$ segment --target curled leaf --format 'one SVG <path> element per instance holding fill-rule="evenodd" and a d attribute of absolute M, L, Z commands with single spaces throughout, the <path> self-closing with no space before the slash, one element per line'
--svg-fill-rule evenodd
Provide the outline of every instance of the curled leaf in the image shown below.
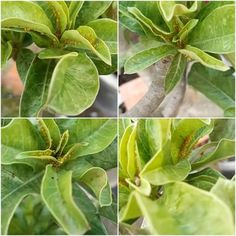
<path fill-rule="evenodd" d="M 193 60 L 195 60 L 199 62 L 205 66 L 211 68 L 222 71 L 225 71 L 229 69 L 229 67 L 227 66 L 221 61 L 213 57 L 199 49 L 191 46 L 189 45 L 188 45 L 184 48 L 186 49 L 179 49 L 179 52 L 187 56 Z"/>

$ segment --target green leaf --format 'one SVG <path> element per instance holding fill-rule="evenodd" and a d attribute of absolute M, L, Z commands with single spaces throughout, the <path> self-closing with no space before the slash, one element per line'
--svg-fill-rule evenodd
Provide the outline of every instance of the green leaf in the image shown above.
<path fill-rule="evenodd" d="M 125 172 L 124 173 L 128 175 L 127 171 L 128 157 L 128 151 L 127 147 L 130 136 L 133 130 L 133 126 L 131 125 L 126 128 L 122 137 L 119 144 L 120 145 L 119 150 L 119 161 L 121 169 Z"/>
<path fill-rule="evenodd" d="M 27 162 L 27 159 L 35 159 L 41 162 L 46 161 L 46 164 L 50 162 L 50 161 L 57 162 L 57 160 L 56 158 L 52 156 L 53 151 L 49 149 L 45 149 L 47 150 L 38 150 L 22 152 L 16 155 L 15 159 L 26 159 Z"/>
<path fill-rule="evenodd" d="M 10 42 L 9 41 L 7 42 L 2 42 L 1 45 L 1 65 L 2 67 L 5 63 L 6 65 L 6 63 L 10 57 L 12 52 L 12 46 Z"/>
<path fill-rule="evenodd" d="M 221 173 L 209 167 L 195 173 L 190 174 L 187 178 L 186 181 L 188 183 L 194 186 L 207 191 L 210 191 L 219 178 L 225 178 Z"/>
<path fill-rule="evenodd" d="M 92 105 L 95 99 L 98 92 L 99 86 L 99 80 L 97 70 L 92 61 L 84 54 L 79 54 L 76 56 L 69 54 L 60 59 L 60 60 L 54 69 L 49 87 L 47 100 L 46 105 L 54 110 L 59 113 L 64 114 L 71 115 L 75 115 L 79 114 Z"/>
<path fill-rule="evenodd" d="M 26 31 L 25 32 L 29 34 L 31 36 L 32 42 L 34 42 L 38 47 L 43 48 L 47 48 L 52 46 L 54 47 L 58 45 L 56 44 L 60 43 L 58 41 L 58 39 L 56 39 L 53 41 L 49 39 L 47 35 L 40 33 L 32 31 L 29 30 L 31 29 L 25 28 Z M 21 32 L 24 32 L 24 30 L 21 30 Z M 55 43 L 56 42 L 58 43 Z"/>
<path fill-rule="evenodd" d="M 97 167 L 92 167 L 84 172 L 77 181 L 81 182 L 90 187 L 99 201 L 100 206 L 102 207 L 111 205 L 112 201 L 111 189 L 109 184 L 107 175 L 105 171 L 101 168 Z"/>
<path fill-rule="evenodd" d="M 199 12 L 197 16 L 197 18 L 201 21 L 205 19 L 205 17 L 206 17 L 213 11 L 217 8 L 223 6 L 227 4 L 231 4 L 234 2 L 232 1 L 212 1 L 210 2 L 209 2 L 202 7 Z"/>
<path fill-rule="evenodd" d="M 120 183 L 119 184 L 119 209 L 120 209 L 127 204 L 129 196 L 131 190 L 126 186 Z"/>
<path fill-rule="evenodd" d="M 41 179 L 43 172 L 40 172 L 35 174 L 30 167 L 28 167 L 25 165 L 9 165 L 11 166 L 2 165 L 1 176 L 2 183 L 1 188 L 1 212 L 4 216 L 1 222 L 1 234 L 7 234 L 9 225 L 15 211 L 18 206 L 24 197 L 30 194 L 37 193 L 39 192 L 39 187 Z"/>
<path fill-rule="evenodd" d="M 76 1 L 71 1 L 69 4 L 69 14 L 70 24 L 70 28 L 72 28 L 72 30 L 75 26 L 77 16 L 79 13 L 84 3 L 84 1 L 80 1 L 74 2 Z"/>
<path fill-rule="evenodd" d="M 48 149 L 50 149 L 52 145 L 52 141 L 50 132 L 48 128 L 43 120 L 44 119 L 38 119 L 38 124 L 39 132 L 45 143 Z"/>
<path fill-rule="evenodd" d="M 16 157 L 21 153 L 35 150 L 42 150 L 46 147 L 36 129 L 30 122 L 29 120 L 23 119 L 16 119 L 11 121 L 8 125 L 2 128 L 2 164 L 10 165 L 11 164 L 18 163 L 25 164 L 31 167 L 35 170 L 42 169 L 44 166 L 46 164 L 39 159 L 38 160 L 30 158 L 21 159 Z"/>
<path fill-rule="evenodd" d="M 144 50 L 132 56 L 126 61 L 124 66 L 125 70 L 125 73 L 130 74 L 138 72 L 143 70 L 160 60 L 168 56 L 173 55 L 177 52 L 176 51 L 171 45 L 164 45 L 159 47 L 148 49 L 149 50 Z"/>
<path fill-rule="evenodd" d="M 126 16 L 127 21 L 125 20 L 126 23 L 127 22 L 129 27 L 127 27 L 127 24 L 124 24 L 129 30 L 136 32 L 141 35 L 143 32 L 142 28 L 141 27 L 141 32 L 135 31 L 134 30 L 136 24 L 132 24 L 132 22 L 136 22 L 135 18 L 130 14 L 128 14 L 128 7 L 135 7 L 140 10 L 143 15 L 151 20 L 155 25 L 160 26 L 161 29 L 164 30 L 168 30 L 168 28 L 163 19 L 159 11 L 158 6 L 156 1 L 150 1 L 148 4 L 144 1 L 123 1 L 119 3 L 120 16 L 120 20 L 123 25 L 124 22 L 123 17 Z M 128 23 L 130 22 L 131 24 Z"/>
<path fill-rule="evenodd" d="M 68 143 L 68 150 L 73 144 L 77 143 L 81 144 L 82 143 L 87 143 L 87 146 L 82 146 L 76 153 L 77 157 L 97 153 L 102 151 L 106 148 L 112 143 L 115 138 L 117 134 L 117 124 L 115 119 L 73 119 L 69 120 L 63 119 L 57 119 L 56 122 L 62 132 L 68 130 L 70 135 Z"/>
<path fill-rule="evenodd" d="M 97 19 L 93 21 L 88 22 L 88 24 L 87 25 L 93 29 L 98 37 L 104 41 L 109 48 L 111 54 L 117 54 L 117 22 L 111 19 L 107 18 L 103 18 L 101 19 Z"/>
<path fill-rule="evenodd" d="M 131 123 L 131 119 L 127 118 L 122 118 L 117 122 L 119 122 L 118 125 L 119 129 L 118 127 L 119 135 L 119 141 L 120 141 L 122 137 L 125 132 L 126 128 L 131 125 L 132 121 Z"/>
<path fill-rule="evenodd" d="M 140 35 L 145 35 L 145 31 L 144 30 L 138 21 L 130 15 L 125 7 L 120 3 L 119 10 L 119 21 L 121 24 L 121 25 L 125 27 L 132 32 L 138 33 Z M 124 3 L 123 1 L 122 3 Z"/>
<path fill-rule="evenodd" d="M 111 56 L 109 48 L 104 41 L 99 38 L 91 27 L 87 26 L 80 26 L 77 30 L 85 40 L 83 40 L 85 45 L 101 59 L 106 63 L 106 64 L 111 65 Z M 87 39 L 87 43 L 86 41 Z"/>
<path fill-rule="evenodd" d="M 211 190 L 211 193 L 215 194 L 218 197 L 230 208 L 232 216 L 235 216 L 235 181 L 219 178 L 218 180 Z"/>
<path fill-rule="evenodd" d="M 79 54 L 75 52 L 71 52 L 63 49 L 55 48 L 47 48 L 43 50 L 38 54 L 38 58 L 41 59 L 60 59 L 64 56 L 70 54 L 68 55 L 76 56 Z"/>
<path fill-rule="evenodd" d="M 143 177 L 136 177 L 134 182 L 133 182 L 129 179 L 125 179 L 125 180 L 129 185 L 130 188 L 135 190 L 146 196 L 149 196 L 151 192 L 152 189 L 151 188 L 150 182 L 142 176 Z"/>
<path fill-rule="evenodd" d="M 180 230 L 179 234 L 186 235 L 191 235 L 195 234 L 200 235 L 229 235 L 233 234 L 234 230 L 233 222 L 233 218 L 229 209 L 224 203 L 212 194 L 203 190 L 194 187 L 183 182 L 177 182 L 168 185 L 164 188 L 165 194 L 163 197 L 163 204 L 169 212 L 169 214 L 177 220 L 178 220 L 178 229 Z M 215 227 L 208 227 L 213 226 Z"/>
<path fill-rule="evenodd" d="M 178 16 L 187 15 L 192 13 L 196 11 L 198 7 L 198 2 L 196 1 L 195 0 L 190 8 L 189 8 L 182 4 L 177 3 L 174 1 L 160 1 L 159 3 L 160 9 L 164 17 L 168 22 L 171 21 L 174 16 Z"/>
<path fill-rule="evenodd" d="M 73 159 L 73 154 L 72 157 L 64 164 L 63 168 L 65 168 L 68 170 L 73 170 L 73 177 L 80 177 L 85 171 L 94 166 L 102 168 L 105 170 L 108 170 L 117 167 L 117 143 L 115 139 L 109 146 L 102 151 L 97 153 L 88 155 L 75 159 Z"/>
<path fill-rule="evenodd" d="M 57 147 L 55 152 L 58 157 L 61 157 L 62 153 L 63 153 L 66 146 L 68 142 L 69 138 L 69 133 L 67 129 L 61 136 L 61 138 L 58 146 Z"/>
<path fill-rule="evenodd" d="M 159 150 L 163 147 L 170 135 L 170 131 L 171 121 L 170 119 L 161 120 L 155 119 L 140 119 L 137 124 L 137 136 L 136 140 L 138 148 L 139 158 L 140 156 L 142 166 L 146 164 Z"/>
<path fill-rule="evenodd" d="M 158 168 L 151 171 L 147 171 L 143 173 L 142 174 L 141 176 L 151 184 L 154 185 L 162 185 L 173 182 L 177 181 L 181 181 L 185 179 L 188 175 L 191 169 L 191 166 L 188 160 L 183 160 L 174 165 L 164 165 Z"/>
<path fill-rule="evenodd" d="M 180 31 L 177 36 L 178 39 L 182 42 L 188 38 L 188 36 L 195 26 L 197 25 L 198 21 L 197 19 L 191 19 L 191 21 L 190 19 L 186 25 L 184 25 L 184 26 Z M 178 41 L 177 39 L 176 41 Z"/>
<path fill-rule="evenodd" d="M 117 166 L 117 140 L 115 139 L 111 144 L 102 151 L 91 155 L 87 155 L 80 158 L 87 160 L 91 165 L 99 167 L 104 169 L 107 170 L 118 167 Z"/>
<path fill-rule="evenodd" d="M 86 217 L 86 218 L 88 221 L 91 228 L 86 234 L 89 235 L 97 235 L 95 234 L 104 235 L 108 234 L 103 224 L 100 216 L 99 216 L 97 208 L 96 208 L 91 200 L 79 185 L 78 183 L 73 183 L 73 192 L 74 196 L 73 196 L 75 201 L 78 206 L 82 211 Z"/>
<path fill-rule="evenodd" d="M 25 119 L 13 119 L 9 124 L 5 126 L 1 129 L 2 147 L 2 164 L 10 164 L 19 162 L 15 159 L 16 155 L 24 151 L 29 151 L 34 150 L 43 149 L 44 147 L 43 141 L 37 132 L 36 128 L 35 128 L 29 120 Z"/>
<path fill-rule="evenodd" d="M 204 18 L 204 20 L 198 24 L 198 25 L 193 31 L 190 36 L 191 39 L 189 43 L 194 46 L 204 51 L 220 54 L 226 53 L 230 53 L 235 51 L 234 40 L 235 42 L 235 13 L 234 15 L 235 9 L 234 4 L 230 5 L 225 5 L 217 8 Z M 212 27 L 216 25 L 218 27 Z"/>
<path fill-rule="evenodd" d="M 179 54 L 176 54 L 172 61 L 170 66 L 167 72 L 165 80 L 165 89 L 166 93 L 169 93 L 183 77 L 187 62 L 186 58 L 182 54 L 178 53 Z"/>
<path fill-rule="evenodd" d="M 224 56 L 231 64 L 235 69 L 235 53 L 227 53 L 229 54 L 225 54 Z"/>
<path fill-rule="evenodd" d="M 222 139 L 220 142 L 216 142 L 204 145 L 205 146 L 201 147 L 207 153 L 205 154 L 203 153 L 202 157 L 198 160 L 197 160 L 193 163 L 192 164 L 192 169 L 196 169 L 204 166 L 210 163 L 215 162 L 221 160 L 227 159 L 234 156 L 235 150 L 235 141 L 226 139 Z M 198 152 L 202 153 L 200 149 Z"/>
<path fill-rule="evenodd" d="M 138 8 L 134 7 L 129 7 L 128 10 L 136 19 L 150 31 L 155 36 L 157 36 L 163 39 L 168 41 L 170 39 L 171 35 L 171 33 L 168 33 L 164 31 L 161 29 L 151 21 L 152 20 L 148 18 L 144 15 L 142 13 Z"/>
<path fill-rule="evenodd" d="M 71 47 L 74 47 L 82 49 L 86 49 L 91 51 L 108 65 L 111 65 L 111 57 L 109 49 L 105 42 L 99 38 L 97 36 L 93 29 L 87 26 L 81 26 L 76 30 L 69 30 L 64 32 L 61 38 L 61 43 Z"/>
<path fill-rule="evenodd" d="M 67 18 L 67 21 L 69 27 L 70 16 L 69 13 L 68 5 L 67 7 L 66 1 L 58 1 L 58 2 L 61 6 Z"/>
<path fill-rule="evenodd" d="M 224 116 L 227 117 L 235 117 L 235 107 L 229 107 L 225 109 L 224 112 Z"/>
<path fill-rule="evenodd" d="M 58 2 L 54 1 L 40 1 L 36 3 L 44 10 L 44 11 L 52 23 L 53 27 L 55 30 L 55 35 L 58 37 L 60 37 L 61 33 L 63 33 L 66 28 L 67 24 L 68 24 L 67 20 L 68 20 L 67 16 L 64 10 L 62 5 Z"/>
<path fill-rule="evenodd" d="M 31 65 L 34 58 L 35 58 L 35 54 L 30 50 L 26 48 L 22 48 L 17 55 L 16 63 L 17 69 L 18 75 L 19 73 L 20 78 L 24 83 L 27 77 L 27 72 L 29 71 L 30 65 Z"/>
<path fill-rule="evenodd" d="M 2 118 L 1 121 L 1 127 L 3 127 L 9 124 L 12 120 L 12 118 Z"/>
<path fill-rule="evenodd" d="M 67 162 L 63 165 L 63 169 L 70 171 L 72 171 L 72 178 L 77 180 L 88 170 L 94 166 L 88 162 L 88 161 L 81 158 L 78 158 Z"/>
<path fill-rule="evenodd" d="M 15 2 L 9 1 L 7 2 L 3 2 L 2 5 L 2 9 L 1 20 L 2 18 L 1 27 L 4 29 L 19 29 L 26 32 L 32 31 L 44 34 L 45 35 L 51 39 L 54 43 L 57 43 L 58 41 L 55 35 L 53 35 L 54 30 L 52 25 L 50 21 L 45 13 L 36 3 L 23 1 L 25 2 Z"/>
<path fill-rule="evenodd" d="M 213 57 L 199 49 L 198 48 L 188 45 L 184 48 L 186 49 L 179 49 L 179 52 L 189 57 L 193 60 L 199 62 L 205 66 L 211 68 L 222 71 L 225 71 L 229 69 L 229 67 L 227 66 L 221 61 Z"/>
<path fill-rule="evenodd" d="M 136 218 L 143 215 L 147 223 L 149 231 L 152 234 L 165 235 L 163 234 L 174 235 L 188 235 L 199 234 L 208 235 L 212 234 L 216 235 L 221 234 L 233 234 L 234 229 L 233 224 L 233 220 L 230 212 L 226 205 L 212 194 L 182 182 L 178 182 L 166 185 L 165 190 L 165 194 L 160 200 L 154 201 L 135 192 L 130 196 L 128 205 L 123 214 L 121 220 L 122 221 Z M 214 225 L 214 227 L 207 227 L 210 225 Z M 188 211 L 185 210 L 187 206 Z M 220 221 L 223 224 L 219 224 Z"/>
<path fill-rule="evenodd" d="M 43 203 L 42 203 L 40 195 L 30 195 L 24 198 L 18 207 L 13 217 L 9 226 L 8 233 L 10 235 L 37 235 L 46 234 L 50 235 L 51 234 L 55 235 L 59 234 L 62 235 L 66 234 L 59 228 L 54 219 Z"/>
<path fill-rule="evenodd" d="M 194 146 L 198 141 L 201 138 L 210 133 L 213 129 L 213 123 L 209 124 L 207 124 L 203 121 L 199 119 L 184 119 L 179 122 L 177 126 L 174 130 L 172 134 L 171 141 L 171 153 L 173 162 L 176 163 L 180 160 L 188 157 Z"/>
<path fill-rule="evenodd" d="M 91 21 L 96 19 L 104 13 L 112 3 L 112 1 L 99 1 L 95 2 L 91 1 L 85 1 L 81 9 L 76 21 L 76 26 L 79 25 L 84 25 Z"/>
<path fill-rule="evenodd" d="M 47 128 L 49 132 L 52 144 L 52 149 L 55 150 L 57 149 L 55 148 L 59 145 L 61 137 L 60 131 L 56 123 L 53 119 L 44 119 L 42 120 L 43 122 Z"/>
<path fill-rule="evenodd" d="M 193 65 L 188 77 L 188 83 L 196 89 L 198 90 L 223 109 L 225 109 L 229 107 L 234 107 L 234 96 L 235 92 L 233 70 L 225 71 L 227 72 L 222 72 L 207 68 L 198 63 Z"/>
<path fill-rule="evenodd" d="M 168 212 L 166 208 L 162 206 L 155 201 L 153 201 L 149 198 L 146 197 L 135 191 L 130 195 L 128 202 L 128 203 L 123 213 L 120 218 L 120 221 L 126 221 L 124 220 L 134 219 L 140 216 L 143 216 L 148 226 L 148 230 L 150 234 L 158 235 L 162 235 L 167 234 L 167 235 L 180 234 L 179 226 L 178 225 L 177 220 L 172 217 Z M 168 227 L 165 226 L 168 225 Z"/>
<path fill-rule="evenodd" d="M 119 223 L 119 230 L 120 234 L 125 235 L 149 235 L 149 234 L 146 229 L 140 228 L 138 226 L 126 224 L 124 223 Z"/>
<path fill-rule="evenodd" d="M 214 127 L 213 131 L 210 135 L 210 140 L 213 141 L 219 141 L 223 138 L 229 139 L 233 140 L 235 137 L 235 123 L 234 119 L 215 119 L 214 122 Z"/>
<path fill-rule="evenodd" d="M 72 171 L 56 171 L 52 166 L 48 165 L 46 168 L 46 171 L 42 181 L 41 190 L 41 195 L 44 202 L 56 220 L 60 224 L 67 234 L 84 234 L 90 228 L 88 223 L 84 215 L 75 203 L 72 196 Z"/>
<path fill-rule="evenodd" d="M 117 223 L 118 214 L 117 213 L 117 203 L 113 202 L 110 206 L 106 206 L 99 208 L 99 211 L 100 215 L 110 220 L 111 222 L 116 223 Z"/>
<path fill-rule="evenodd" d="M 24 92 L 23 92 L 20 103 L 20 116 L 25 117 L 27 117 L 38 116 L 38 115 L 40 111 L 44 106 L 47 98 L 48 92 L 48 88 L 51 78 L 54 66 L 54 62 L 50 61 L 39 60 L 36 56 L 32 62 L 26 77 Z"/>
<path fill-rule="evenodd" d="M 109 75 L 113 73 L 117 72 L 117 54 L 112 54 L 111 57 L 111 66 L 107 64 L 103 61 L 97 57 L 93 55 L 89 55 L 90 59 L 92 59 L 93 62 L 97 68 L 99 75 Z"/>
<path fill-rule="evenodd" d="M 166 165 L 174 165 L 172 159 L 171 160 L 170 145 L 170 139 L 153 157 L 149 160 L 143 168 L 140 174 L 141 175 L 145 174 L 147 172 L 153 171 Z"/>
<path fill-rule="evenodd" d="M 136 176 L 138 172 L 139 166 L 138 159 L 139 161 L 139 155 L 137 149 L 136 139 L 137 127 L 134 127 L 129 137 L 126 148 L 127 148 L 127 164 L 126 169 L 129 176 L 132 180 Z"/>

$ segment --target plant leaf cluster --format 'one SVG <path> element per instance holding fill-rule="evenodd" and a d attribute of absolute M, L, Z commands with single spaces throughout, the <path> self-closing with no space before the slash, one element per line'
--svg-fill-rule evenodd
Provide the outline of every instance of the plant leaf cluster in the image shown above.
<path fill-rule="evenodd" d="M 12 58 L 16 61 L 18 73 L 24 84 L 24 91 L 21 98 L 19 115 L 23 117 L 36 116 L 42 116 L 44 111 L 68 115 L 78 115 L 93 104 L 99 90 L 99 74 L 111 74 L 116 71 L 117 51 L 117 25 L 116 21 L 110 18 L 109 13 L 114 4 L 112 1 L 101 1 L 97 2 L 87 1 L 40 1 L 36 2 L 26 1 L 19 2 L 15 1 L 6 1 L 2 2 L 1 23 L 2 40 L 1 42 L 2 50 L 2 63 L 5 64 L 8 59 Z M 27 47 L 33 44 L 33 43 L 41 49 L 37 54 Z"/>
<path fill-rule="evenodd" d="M 2 127 L 2 194 L 1 204 L 2 208 L 2 234 L 10 233 L 15 234 L 50 234 L 50 232 L 58 232 L 55 234 L 82 234 L 86 233 L 93 234 L 107 234 L 107 230 L 101 220 L 101 215 L 115 223 L 114 212 L 116 208 L 112 195 L 111 188 L 108 181 L 106 170 L 116 167 L 116 120 L 110 119 L 101 119 L 97 120 L 85 119 L 81 120 L 73 119 L 69 120 L 63 119 L 39 119 L 36 123 L 36 120 L 20 119 L 14 119 L 6 125 Z M 31 205 L 35 206 L 35 210 L 39 214 L 35 214 L 33 208 L 27 215 L 27 202 Z M 40 222 L 38 227 L 28 227 L 35 222 Z M 41 216 L 45 219 L 41 222 Z"/>
<path fill-rule="evenodd" d="M 224 234 L 231 235 L 234 233 L 234 194 L 235 184 L 234 180 L 228 180 L 219 172 L 214 168 L 208 165 L 234 156 L 235 152 L 234 129 L 234 120 L 184 119 L 140 119 L 134 122 L 127 119 L 119 122 L 120 135 L 119 140 L 119 207 L 121 228 L 125 232 L 144 231 L 148 234 L 189 235 L 197 234 L 212 235 Z M 141 231 L 131 224 L 141 217 L 144 217 L 145 224 Z"/>
<path fill-rule="evenodd" d="M 142 71 L 162 59 L 167 57 L 171 57 L 172 61 L 170 66 L 166 73 L 165 80 L 165 90 L 166 94 L 172 91 L 177 84 L 182 79 L 187 67 L 189 61 L 198 62 L 194 67 L 200 68 L 198 72 L 203 77 L 207 77 L 208 73 L 215 70 L 216 76 L 213 83 L 209 82 L 210 84 L 204 92 L 202 88 L 206 83 L 199 82 L 197 78 L 194 78 L 194 72 L 190 72 L 190 77 L 192 74 L 191 84 L 218 105 L 219 103 L 213 94 L 220 94 L 224 93 L 219 87 L 215 88 L 214 84 L 217 83 L 217 79 L 230 72 L 232 77 L 232 72 L 229 67 L 220 56 L 224 55 L 230 61 L 234 61 L 231 54 L 235 52 L 235 6 L 233 1 L 211 1 L 207 3 L 203 1 L 184 1 L 180 2 L 174 1 L 153 1 L 147 2 L 141 1 L 122 1 L 120 4 L 120 22 L 125 28 L 139 36 L 139 42 L 131 47 L 131 55 L 127 55 L 124 64 L 125 73 L 130 74 Z M 233 116 L 234 111 L 231 100 L 224 107 L 220 106 L 225 110 L 225 114 L 229 116 Z M 234 80 L 232 79 L 228 81 L 233 89 L 234 87 Z M 221 80 L 221 84 L 226 82 Z M 224 101 L 227 99 L 225 94 Z M 199 84 L 202 84 L 200 89 Z"/>

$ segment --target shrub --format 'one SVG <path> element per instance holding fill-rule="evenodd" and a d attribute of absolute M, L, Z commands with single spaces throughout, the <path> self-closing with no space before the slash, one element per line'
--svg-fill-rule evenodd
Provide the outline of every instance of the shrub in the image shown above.
<path fill-rule="evenodd" d="M 32 235 L 47 234 L 70 234 L 78 235 L 86 233 L 91 234 L 107 234 L 107 231 L 101 219 L 102 216 L 116 223 L 116 206 L 107 177 L 106 170 L 116 167 L 116 120 L 102 119 L 96 120 L 82 119 L 84 120 L 74 119 L 69 120 L 63 119 L 39 119 L 37 123 L 35 119 L 30 120 L 26 119 L 15 119 L 6 125 L 2 127 L 2 178 L 1 176 L 2 184 L 1 204 L 2 210 L 2 234 L 28 234 Z"/>
<path fill-rule="evenodd" d="M 116 32 L 117 28 L 116 21 L 108 16 L 114 17 L 113 11 L 114 3 L 111 1 L 102 1 L 98 2 L 86 1 L 46 1 L 30 2 L 4 1 L 2 4 L 2 19 L 1 23 L 2 43 L 2 62 L 5 63 L 10 57 L 16 61 L 17 69 L 21 79 L 24 83 L 24 91 L 21 98 L 19 115 L 23 117 L 36 116 L 42 116 L 44 112 L 48 112 L 69 115 L 78 115 L 93 104 L 99 89 L 99 75 L 109 74 L 116 71 L 116 49 L 117 45 Z M 40 49 L 39 53 L 35 53 L 27 47 L 33 43 L 36 44 Z"/>
<path fill-rule="evenodd" d="M 235 9 L 234 2 L 230 1 L 208 1 L 187 1 L 183 2 L 167 1 L 122 1 L 120 4 L 120 21 L 122 25 L 127 30 L 123 33 L 134 32 L 136 37 L 132 36 L 132 38 L 138 38 L 138 43 L 129 47 L 132 54 L 126 52 L 121 62 L 124 61 L 124 73 L 130 74 L 142 71 L 152 65 L 155 65 L 152 82 L 147 93 L 126 115 L 131 117 L 136 116 L 141 117 L 152 116 L 156 114 L 161 115 L 161 104 L 165 103 L 164 107 L 168 106 L 172 108 L 169 116 L 175 116 L 176 111 L 183 99 L 185 92 L 187 81 L 195 88 L 205 95 L 224 110 L 226 116 L 234 116 L 234 79 L 233 74 L 234 70 L 224 63 L 227 58 L 234 67 L 235 37 Z M 192 68 L 190 62 L 197 62 Z M 171 92 L 169 98 L 166 96 Z M 174 87 L 176 92 L 173 91 Z"/>
<path fill-rule="evenodd" d="M 228 180 L 215 168 L 209 165 L 234 156 L 235 152 L 234 131 L 234 120 L 184 119 L 141 119 L 132 123 L 127 118 L 120 122 L 119 170 L 119 197 L 120 227 L 122 234 L 187 235 L 234 235 L 234 214 L 235 184 L 234 180 Z M 139 228 L 134 223 L 139 217 L 144 217 L 143 227 Z"/>

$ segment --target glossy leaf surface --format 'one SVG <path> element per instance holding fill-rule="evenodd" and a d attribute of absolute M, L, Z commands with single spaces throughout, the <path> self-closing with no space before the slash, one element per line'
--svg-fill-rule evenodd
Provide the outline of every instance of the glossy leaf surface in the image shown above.
<path fill-rule="evenodd" d="M 112 201 L 111 190 L 109 185 L 107 176 L 106 172 L 102 169 L 97 167 L 93 167 L 89 169 L 84 173 L 82 175 L 79 179 L 79 181 L 83 182 L 84 184 L 89 186 L 95 194 L 99 201 L 101 207 L 111 205 Z"/>
<path fill-rule="evenodd" d="M 75 115 L 80 113 L 90 106 L 94 101 L 98 92 L 99 86 L 99 81 L 98 74 L 96 68 L 90 59 L 84 54 L 78 54 L 78 56 L 70 55 L 70 54 L 65 56 L 59 61 L 54 70 L 50 84 L 48 92 L 47 103 L 46 101 L 47 106 L 59 113 L 66 114 Z"/>
<path fill-rule="evenodd" d="M 217 161 L 226 159 L 234 156 L 235 148 L 235 141 L 226 139 L 223 139 L 219 142 L 215 142 L 215 145 L 210 144 L 206 144 L 206 147 L 202 147 L 206 153 L 205 156 L 203 152 L 203 155 L 200 160 L 195 161 L 192 165 L 193 169 L 201 167 L 206 165 L 212 162 L 216 162 Z M 207 148 L 208 146 L 211 152 L 209 154 L 209 150 Z"/>
<path fill-rule="evenodd" d="M 215 184 L 219 178 L 226 178 L 219 172 L 209 167 L 195 173 L 190 174 L 187 178 L 186 181 L 188 183 L 194 186 L 207 191 L 210 191 L 211 189 Z"/>
<path fill-rule="evenodd" d="M 130 74 L 141 71 L 145 69 L 163 58 L 168 57 L 166 56 L 174 55 L 176 51 L 172 46 L 168 45 L 164 45 L 156 48 L 152 48 L 147 50 L 144 50 L 130 57 L 126 62 L 124 66 L 125 70 L 125 73 Z"/>
<path fill-rule="evenodd" d="M 181 182 L 177 182 L 172 184 L 167 185 L 165 189 L 166 193 L 166 197 L 164 197 L 163 202 L 166 207 L 172 216 L 178 219 L 179 227 L 182 234 L 206 234 L 204 235 L 213 234 L 233 234 L 233 219 L 230 211 L 224 203 L 212 194 L 194 187 L 185 183 Z M 207 227 L 210 225 L 214 225 L 214 227 Z M 178 201 L 178 205 L 176 207 L 176 201 Z M 188 211 L 184 211 L 184 209 L 188 208 Z M 194 215 L 194 218 L 190 217 Z"/>
<path fill-rule="evenodd" d="M 74 47 L 78 47 L 78 48 L 90 50 L 108 65 L 111 65 L 111 57 L 109 49 L 105 42 L 99 38 L 97 36 L 93 29 L 87 26 L 81 26 L 76 30 L 71 30 L 65 31 L 63 35 L 62 34 L 61 42 L 66 45 L 68 45 Z"/>
<path fill-rule="evenodd" d="M 98 37 L 104 41 L 109 48 L 111 54 L 116 54 L 117 52 L 117 25 L 116 21 L 113 20 L 108 18 L 100 18 L 102 19 L 97 19 L 93 21 L 88 22 L 88 24 L 87 25 L 93 29 Z"/>
<path fill-rule="evenodd" d="M 184 48 L 186 49 L 180 49 L 179 52 L 189 57 L 193 60 L 199 62 L 205 66 L 211 68 L 222 71 L 225 71 L 229 69 L 229 67 L 227 66 L 221 61 L 213 57 L 199 49 L 198 48 L 188 45 Z"/>
<path fill-rule="evenodd" d="M 89 1 L 85 1 L 85 2 L 83 5 L 77 18 L 76 24 L 79 25 L 84 25 L 91 21 L 96 19 L 105 12 L 112 3 L 112 1 L 101 1 L 97 2 Z"/>
<path fill-rule="evenodd" d="M 190 36 L 191 39 L 189 43 L 194 46 L 204 51 L 220 54 L 234 52 L 235 48 L 234 44 L 235 36 L 235 16 L 234 12 L 236 7 L 232 4 L 233 5 L 225 5 L 217 8 L 204 18 L 204 20 L 198 24 L 199 25 L 195 28 Z"/>
<path fill-rule="evenodd" d="M 20 115 L 23 117 L 39 116 L 38 115 L 40 111 L 44 106 L 48 95 L 48 89 L 50 82 L 54 66 L 53 62 L 51 61 L 44 61 L 37 58 L 35 58 L 32 62 L 26 77 L 25 86 L 24 91 L 21 98 L 20 107 Z"/>
<path fill-rule="evenodd" d="M 187 60 L 186 59 L 182 54 L 178 53 L 174 57 L 166 75 L 165 82 L 165 89 L 166 93 L 169 93 L 183 77 L 184 72 L 187 64 Z"/>
<path fill-rule="evenodd" d="M 20 79 L 24 82 L 25 82 L 27 77 L 27 73 L 31 64 L 35 57 L 35 54 L 30 50 L 26 48 L 22 48 L 19 52 L 17 56 L 16 63 L 17 69 L 18 75 L 19 73 Z"/>
<path fill-rule="evenodd" d="M 235 216 L 235 181 L 231 180 L 231 181 L 226 179 L 220 178 L 218 180 L 211 190 L 211 192 L 220 198 L 230 209 L 233 216 Z"/>
<path fill-rule="evenodd" d="M 39 6 L 43 9 L 47 16 L 50 20 L 55 30 L 55 35 L 59 37 L 60 37 L 61 33 L 65 30 L 68 22 L 67 21 L 68 19 L 66 14 L 62 6 L 59 2 L 55 1 L 41 1 L 37 3 L 39 4 Z"/>
<path fill-rule="evenodd" d="M 19 29 L 23 30 L 27 32 L 31 30 L 37 32 L 45 34 L 45 35 L 53 40 L 53 42 L 57 42 L 57 38 L 53 35 L 54 30 L 52 25 L 50 21 L 44 11 L 36 4 L 32 2 L 15 2 L 10 1 L 6 2 L 2 2 L 2 8 L 3 9 L 1 17 L 2 21 L 2 28 L 6 28 L 7 29 L 12 28 Z"/>
<path fill-rule="evenodd" d="M 185 4 L 180 4 L 175 1 L 161 1 L 159 2 L 160 8 L 165 19 L 169 22 L 174 16 L 178 16 L 185 15 L 195 12 L 197 9 L 198 4 L 197 1 L 194 1 L 191 7 L 189 8 L 184 5 Z"/>
<path fill-rule="evenodd" d="M 164 165 L 151 171 L 148 171 L 142 174 L 143 178 L 145 178 L 150 184 L 157 185 L 162 185 L 173 182 L 177 181 L 181 181 L 185 179 L 189 173 L 191 169 L 191 166 L 188 160 L 184 160 L 179 162 L 175 165 Z"/>
<path fill-rule="evenodd" d="M 76 154 L 78 156 L 82 156 L 97 153 L 102 151 L 112 143 L 116 136 L 116 120 L 110 119 L 98 119 L 94 120 L 88 119 L 65 120 L 61 119 L 56 121 L 58 125 L 61 130 L 68 130 L 70 134 L 68 144 L 69 146 L 76 143 L 86 143 L 87 145 L 80 148 Z"/>
<path fill-rule="evenodd" d="M 56 172 L 51 165 L 48 165 L 44 176 L 42 181 L 41 194 L 43 200 L 52 214 L 58 222 L 68 234 L 82 234 L 86 232 L 89 228 L 87 220 L 82 212 L 75 203 L 72 197 L 72 184 L 71 182 L 72 172 L 68 171 L 66 172 L 62 171 Z M 60 208 L 58 208 L 58 204 L 60 204 Z"/>

